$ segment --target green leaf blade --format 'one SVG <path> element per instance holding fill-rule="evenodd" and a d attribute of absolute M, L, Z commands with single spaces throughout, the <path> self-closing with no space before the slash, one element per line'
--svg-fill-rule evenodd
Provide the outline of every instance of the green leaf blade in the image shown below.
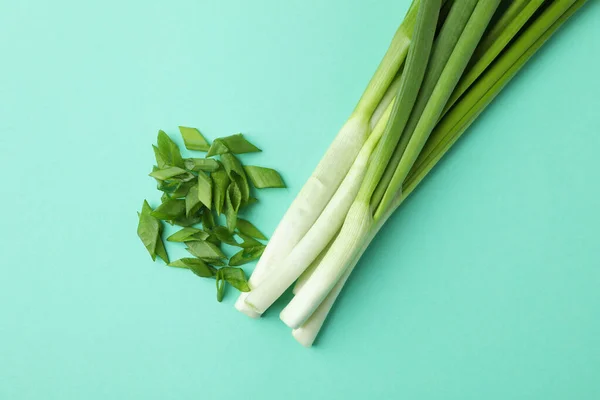
<path fill-rule="evenodd" d="M 154 217 L 161 220 L 176 220 L 185 214 L 185 201 L 182 199 L 169 199 L 154 210 L 151 214 Z"/>
<path fill-rule="evenodd" d="M 244 241 L 238 245 L 239 247 L 247 249 L 253 247 L 262 246 L 262 243 L 257 240 L 254 238 L 244 234 L 238 231 L 237 235 Z"/>
<path fill-rule="evenodd" d="M 190 171 L 198 172 L 199 171 L 212 172 L 216 171 L 220 169 L 220 165 L 219 161 L 213 159 L 203 158 L 189 158 L 184 160 L 185 168 Z"/>
<path fill-rule="evenodd" d="M 161 155 L 165 165 L 178 167 L 183 168 L 185 167 L 180 151 L 177 145 L 164 131 L 160 130 L 158 134 L 157 142 L 158 146 L 157 147 Z"/>
<path fill-rule="evenodd" d="M 224 280 L 232 286 L 242 292 L 249 292 L 250 290 L 244 271 L 241 268 L 225 267 L 219 270 Z"/>
<path fill-rule="evenodd" d="M 224 207 L 227 190 L 230 183 L 230 179 L 227 173 L 224 169 L 220 169 L 210 174 L 213 182 L 213 193 L 212 197 L 213 199 L 214 209 L 217 215 L 221 215 Z"/>
<path fill-rule="evenodd" d="M 137 233 L 142 242 L 151 256 L 153 262 L 156 258 L 156 248 L 160 233 L 160 222 L 155 218 L 151 214 L 153 210 L 148 203 L 144 200 L 138 223 Z"/>
<path fill-rule="evenodd" d="M 240 134 L 233 135 L 216 139 L 215 140 L 209 150 L 208 149 L 207 158 L 215 155 L 221 155 L 230 152 L 236 154 L 240 154 L 256 152 L 262 151 L 257 147 L 251 143 L 240 133 Z"/>
<path fill-rule="evenodd" d="M 236 182 L 231 182 L 228 188 L 226 196 L 225 212 L 227 224 L 227 227 L 231 233 L 234 231 L 237 223 L 237 216 L 240 206 L 242 202 L 242 194 Z"/>
<path fill-rule="evenodd" d="M 214 277 L 216 273 L 216 268 L 212 267 L 206 263 L 202 260 L 197 258 L 183 258 L 168 264 L 169 266 L 179 268 L 185 268 L 189 269 L 198 276 L 207 278 Z"/>
<path fill-rule="evenodd" d="M 252 224 L 248 221 L 244 219 L 238 218 L 237 221 L 236 227 L 238 231 L 245 235 L 258 239 L 263 240 L 267 240 L 267 237 Z"/>
<path fill-rule="evenodd" d="M 283 180 L 278 172 L 274 170 L 274 169 L 256 166 L 244 166 L 244 170 L 252 183 L 255 187 L 260 189 L 265 188 L 285 188 L 286 186 Z"/>
<path fill-rule="evenodd" d="M 236 182 L 242 194 L 242 203 L 246 203 L 250 196 L 250 187 L 248 181 L 244 168 L 239 160 L 234 155 L 230 153 L 226 153 L 221 156 L 221 160 L 224 167 L 228 175 L 230 180 Z"/>
<path fill-rule="evenodd" d="M 210 150 L 210 145 L 208 142 L 198 129 L 195 128 L 179 126 L 179 129 L 184 142 L 185 147 L 189 150 L 206 151 Z"/>
<path fill-rule="evenodd" d="M 187 171 L 184 169 L 177 167 L 165 167 L 167 168 L 155 170 L 148 175 L 152 177 L 156 179 L 163 181 L 186 173 Z"/>
<path fill-rule="evenodd" d="M 156 250 L 156 255 L 162 259 L 166 264 L 169 264 L 170 260 L 163 241 L 162 237 L 159 236 L 157 239 Z"/>
<path fill-rule="evenodd" d="M 166 161 L 164 159 L 159 149 L 159 148 L 154 145 L 152 145 L 156 161 L 158 169 L 163 169 L 167 167 Z"/>
<path fill-rule="evenodd" d="M 240 250 L 240 251 L 232 256 L 229 261 L 229 266 L 238 266 L 243 265 L 258 259 L 262 254 L 266 246 L 262 245 Z"/>
<path fill-rule="evenodd" d="M 194 235 L 203 233 L 207 236 L 209 235 L 204 232 L 200 229 L 191 227 L 186 227 L 169 236 L 166 241 L 175 242 L 186 242 L 189 238 L 193 238 Z"/>
<path fill-rule="evenodd" d="M 201 259 L 225 259 L 227 258 L 220 248 L 214 244 L 207 241 L 196 241 L 192 242 L 187 242 L 188 251 L 197 257 Z"/>
<path fill-rule="evenodd" d="M 198 173 L 197 194 L 198 198 L 201 203 L 208 209 L 212 209 L 212 194 L 213 188 L 212 190 L 213 183 L 211 177 L 201 171 Z"/>
<path fill-rule="evenodd" d="M 198 211 L 202 207 L 202 203 L 198 197 L 198 190 L 197 183 L 190 188 L 188 193 L 185 198 L 186 217 L 189 217 Z"/>
<path fill-rule="evenodd" d="M 215 226 L 212 231 L 217 238 L 223 243 L 234 246 L 238 246 L 239 245 L 235 239 L 232 232 L 228 229 L 222 226 Z"/>

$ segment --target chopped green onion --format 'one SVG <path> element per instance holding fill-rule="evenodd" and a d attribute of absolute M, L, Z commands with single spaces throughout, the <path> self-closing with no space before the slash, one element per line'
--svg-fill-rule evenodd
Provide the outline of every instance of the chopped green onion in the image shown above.
<path fill-rule="evenodd" d="M 203 259 L 223 259 L 227 258 L 220 248 L 214 244 L 207 241 L 194 241 L 192 242 L 186 242 L 188 247 L 188 251 L 197 257 Z"/>
<path fill-rule="evenodd" d="M 268 238 L 250 222 L 242 218 L 238 218 L 236 226 L 237 230 L 241 233 L 257 239 L 266 240 Z"/>
<path fill-rule="evenodd" d="M 206 156 L 209 157 L 216 155 L 220 155 L 229 152 L 236 154 L 250 153 L 255 152 L 260 152 L 261 150 L 257 147 L 244 138 L 243 134 L 237 134 L 231 136 L 215 139 Z"/>
<path fill-rule="evenodd" d="M 191 227 L 186 227 L 171 235 L 167 239 L 167 241 L 174 242 L 186 242 L 191 238 L 194 240 L 202 240 L 200 239 L 203 235 L 207 235 L 204 239 L 209 235 L 200 229 Z M 201 236 L 195 236 L 199 234 Z"/>
<path fill-rule="evenodd" d="M 160 180 L 166 180 L 173 177 L 184 174 L 187 172 L 186 170 L 178 167 L 168 167 L 164 169 L 159 169 L 155 170 L 151 173 L 148 175 Z"/>
<path fill-rule="evenodd" d="M 285 188 L 286 186 L 283 180 L 278 172 L 270 168 L 261 167 L 255 166 L 244 166 L 244 169 L 247 175 L 254 186 L 255 187 L 260 189 L 265 188 Z"/>
<path fill-rule="evenodd" d="M 188 170 L 198 172 L 196 171 L 200 171 L 211 172 L 216 171 L 220 168 L 220 164 L 217 160 L 213 159 L 203 158 L 189 158 L 184 160 L 185 168 Z"/>
<path fill-rule="evenodd" d="M 210 145 L 198 129 L 194 128 L 180 126 L 179 129 L 181 134 L 184 141 L 185 147 L 190 150 L 205 151 L 209 151 Z"/>
<path fill-rule="evenodd" d="M 212 191 L 213 193 L 212 185 L 213 185 L 211 177 L 201 171 L 198 172 L 197 194 L 198 198 L 206 208 L 211 209 L 212 207 Z"/>

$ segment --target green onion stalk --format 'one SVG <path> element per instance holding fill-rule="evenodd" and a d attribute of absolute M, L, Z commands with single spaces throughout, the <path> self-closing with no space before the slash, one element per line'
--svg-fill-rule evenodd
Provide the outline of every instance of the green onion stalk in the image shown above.
<path fill-rule="evenodd" d="M 356 151 L 340 153 L 352 160 L 343 163 L 343 176 L 320 197 L 316 208 L 312 209 L 313 203 L 299 194 L 305 203 L 304 215 L 309 216 L 298 226 L 284 224 L 287 214 L 274 236 L 284 232 L 278 243 L 284 243 L 285 252 L 274 248 L 271 256 L 257 266 L 257 272 L 250 279 L 252 291 L 238 301 L 237 307 L 251 316 L 258 316 L 271 306 L 284 291 L 296 282 L 294 289 L 295 296 L 280 314 L 281 319 L 292 328 L 294 337 L 305 346 L 312 345 L 329 311 L 364 251 L 388 219 L 472 123 L 532 56 L 565 21 L 584 4 L 587 0 L 517 1 L 503 11 L 498 10 L 501 0 L 468 0 L 442 3 L 442 0 L 422 0 L 413 4 L 404 23 L 398 31 L 407 50 L 393 68 L 387 68 L 385 83 L 378 86 L 377 95 L 371 95 L 368 88 L 362 99 L 370 97 L 368 111 L 359 112 L 367 133 Z M 296 224 L 301 219 L 294 205 L 290 209 L 290 220 Z M 382 64 L 391 58 L 393 43 Z"/>
<path fill-rule="evenodd" d="M 301 327 L 293 330 L 293 335 L 298 342 L 307 347 L 312 346 L 327 316 L 350 275 L 373 238 L 390 216 L 416 188 L 453 145 L 464 133 L 472 123 L 539 49 L 566 20 L 585 4 L 587 0 L 578 0 L 570 7 L 546 30 L 541 29 L 530 38 L 537 37 L 533 42 L 526 40 L 495 64 L 493 69 L 487 72 L 484 79 L 468 92 L 458 107 L 453 107 L 448 116 L 443 119 L 433 132 L 427 144 L 403 185 L 403 193 L 398 202 L 391 207 L 381 221 L 375 228 L 352 262 L 346 269 L 343 275 L 319 306 Z M 294 293 L 299 292 L 318 265 L 318 263 L 305 272 L 295 284 Z"/>

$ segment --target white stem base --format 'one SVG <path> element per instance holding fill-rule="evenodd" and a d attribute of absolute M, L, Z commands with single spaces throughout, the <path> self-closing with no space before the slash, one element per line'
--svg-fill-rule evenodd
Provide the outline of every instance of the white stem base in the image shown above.
<path fill-rule="evenodd" d="M 248 316 L 252 318 L 256 319 L 260 318 L 262 314 L 261 314 L 257 312 L 248 305 L 245 301 L 249 293 L 245 292 L 241 293 L 237 300 L 235 304 L 235 308 L 239 311 Z"/>

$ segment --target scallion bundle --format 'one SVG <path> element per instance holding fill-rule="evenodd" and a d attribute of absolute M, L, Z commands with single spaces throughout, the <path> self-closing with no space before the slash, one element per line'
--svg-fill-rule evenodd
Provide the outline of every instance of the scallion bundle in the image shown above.
<path fill-rule="evenodd" d="M 515 1 L 505 4 L 499 0 L 415 0 L 395 35 L 387 52 L 355 109 L 334 140 L 327 152 L 282 219 L 249 281 L 251 291 L 240 295 L 235 308 L 253 317 L 261 316 L 294 282 L 294 297 L 281 313 L 281 319 L 293 329 L 294 337 L 305 346 L 312 345 L 330 309 L 362 254 L 385 222 L 477 117 L 541 46 L 586 0 L 543 0 Z"/>

